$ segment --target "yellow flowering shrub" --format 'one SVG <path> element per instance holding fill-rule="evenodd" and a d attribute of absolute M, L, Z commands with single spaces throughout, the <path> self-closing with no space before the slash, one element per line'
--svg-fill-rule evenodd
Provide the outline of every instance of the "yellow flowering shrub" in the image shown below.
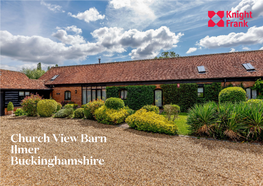
<path fill-rule="evenodd" d="M 164 116 L 157 114 L 156 113 L 151 111 L 149 112 L 148 113 L 146 109 L 140 109 L 134 114 L 127 117 L 125 121 L 126 121 L 131 128 L 134 128 L 138 130 L 151 132 L 160 133 L 171 134 L 173 135 L 177 133 L 177 127 L 172 121 L 168 121 Z"/>
<path fill-rule="evenodd" d="M 124 122 L 126 117 L 129 116 L 128 110 L 124 108 L 117 110 L 109 108 L 108 109 L 105 105 L 95 110 L 95 118 L 99 123 L 108 124 L 119 124 Z"/>

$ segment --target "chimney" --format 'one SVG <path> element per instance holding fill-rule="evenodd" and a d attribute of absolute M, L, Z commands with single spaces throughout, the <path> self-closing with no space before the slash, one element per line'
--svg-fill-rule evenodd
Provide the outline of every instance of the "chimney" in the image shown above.
<path fill-rule="evenodd" d="M 99 58 L 98 57 L 99 65 L 101 60 L 100 58 Z"/>

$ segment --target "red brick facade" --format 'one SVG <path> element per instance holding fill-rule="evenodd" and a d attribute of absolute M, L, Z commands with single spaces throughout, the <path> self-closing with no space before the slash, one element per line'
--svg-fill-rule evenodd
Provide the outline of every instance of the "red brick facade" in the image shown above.
<path fill-rule="evenodd" d="M 81 86 L 77 86 L 79 87 L 54 87 L 51 95 L 53 99 L 57 100 L 56 101 L 61 103 L 61 102 L 65 100 L 65 94 L 64 96 L 65 91 L 70 91 L 71 93 L 71 99 L 70 101 L 74 102 L 80 106 L 82 105 L 82 93 Z"/>

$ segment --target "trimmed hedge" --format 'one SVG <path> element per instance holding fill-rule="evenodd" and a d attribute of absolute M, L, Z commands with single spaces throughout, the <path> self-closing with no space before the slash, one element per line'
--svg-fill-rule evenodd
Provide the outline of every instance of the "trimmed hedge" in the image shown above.
<path fill-rule="evenodd" d="M 84 116 L 84 108 L 79 108 L 75 110 L 73 114 L 73 118 L 83 118 Z"/>
<path fill-rule="evenodd" d="M 12 102 L 9 102 L 7 106 L 7 111 L 13 111 L 14 110 L 14 106 Z"/>
<path fill-rule="evenodd" d="M 159 133 L 163 133 L 173 135 L 177 133 L 177 127 L 173 122 L 169 121 L 162 115 L 157 114 L 154 112 L 147 112 L 147 110 L 145 109 L 141 109 L 137 111 L 136 112 L 136 113 L 126 118 L 125 122 L 127 122 L 130 127 L 138 130 L 152 132 Z"/>
<path fill-rule="evenodd" d="M 128 115 L 129 117 L 129 114 L 126 108 L 122 108 L 118 110 L 106 107 L 106 105 L 103 106 L 96 110 L 94 115 L 95 115 L 96 120 L 100 123 L 107 124 L 117 124 L 124 123 L 125 120 Z"/>
<path fill-rule="evenodd" d="M 58 102 L 57 103 L 57 111 L 58 111 L 62 108 L 62 104 Z"/>
<path fill-rule="evenodd" d="M 15 113 L 14 111 L 15 116 L 21 116 L 26 115 L 25 111 L 21 108 L 17 108 L 19 109 L 16 109 Z"/>
<path fill-rule="evenodd" d="M 96 100 L 91 102 L 90 102 L 85 105 L 84 108 L 84 114 L 85 118 L 94 120 L 94 114 L 95 110 L 99 108 L 104 105 L 104 101 L 102 100 Z"/>
<path fill-rule="evenodd" d="M 70 108 L 66 109 L 62 109 L 60 110 L 56 113 L 55 114 L 53 117 L 56 118 L 63 118 L 70 117 L 73 113 L 74 112 L 73 108 Z"/>
<path fill-rule="evenodd" d="M 193 83 L 189 83 L 185 84 L 180 84 L 180 86 L 178 89 L 177 84 L 167 84 L 161 85 L 161 87 L 163 91 L 163 103 L 164 105 L 169 104 L 175 104 L 180 106 L 182 112 L 185 112 L 190 108 L 196 103 L 198 98 L 197 91 L 198 85 Z"/>
<path fill-rule="evenodd" d="M 69 103 L 65 105 L 64 108 L 65 109 L 71 108 L 75 109 L 79 106 L 77 105 L 79 104 Z"/>
<path fill-rule="evenodd" d="M 148 111 L 152 111 L 156 113 L 157 114 L 159 114 L 159 107 L 154 105 L 146 105 L 142 107 L 142 109 L 146 109 Z"/>
<path fill-rule="evenodd" d="M 37 104 L 37 110 L 38 114 L 42 117 L 48 117 L 53 116 L 51 115 L 57 111 L 57 102 L 55 100 L 49 99 L 42 99 L 44 100 L 40 100 Z"/>
<path fill-rule="evenodd" d="M 220 92 L 222 89 L 221 83 L 213 83 L 211 84 L 204 84 L 204 96 L 203 98 L 199 98 L 198 96 L 198 103 L 203 103 L 207 102 L 212 101 L 218 102 L 218 96 Z"/>
<path fill-rule="evenodd" d="M 124 100 L 125 105 L 134 110 L 138 110 L 139 109 L 145 105 L 150 105 L 154 103 L 154 89 L 157 87 L 152 85 L 146 86 L 147 85 L 143 85 L 141 86 L 129 86 L 111 87 L 106 87 L 106 91 L 107 95 L 108 98 L 113 97 L 119 98 L 119 94 L 120 90 L 124 89 L 127 90 L 127 98 L 128 99 Z"/>
<path fill-rule="evenodd" d="M 105 105 L 108 109 L 109 108 L 118 110 L 119 109 L 123 108 L 125 106 L 124 101 L 120 98 L 116 98 L 112 97 L 107 99 L 106 98 Z"/>
<path fill-rule="evenodd" d="M 235 103 L 234 102 L 246 101 L 246 92 L 243 88 L 239 87 L 230 87 L 223 89 L 219 94 L 219 99 L 220 103 L 229 102 Z"/>

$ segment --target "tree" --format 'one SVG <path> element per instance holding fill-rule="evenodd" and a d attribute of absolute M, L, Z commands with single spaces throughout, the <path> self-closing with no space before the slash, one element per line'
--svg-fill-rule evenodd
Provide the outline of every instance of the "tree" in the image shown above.
<path fill-rule="evenodd" d="M 31 79 L 37 79 L 41 77 L 46 71 L 41 69 L 41 63 L 39 63 L 38 62 L 37 67 L 36 69 L 24 68 L 22 68 L 21 72 L 25 74 L 26 74 L 27 77 Z"/>
<path fill-rule="evenodd" d="M 154 59 L 160 59 L 167 58 L 171 58 L 180 57 L 179 54 L 174 53 L 176 52 L 171 51 L 169 52 L 163 52 L 162 51 L 161 56 L 158 57 L 157 55 Z"/>

